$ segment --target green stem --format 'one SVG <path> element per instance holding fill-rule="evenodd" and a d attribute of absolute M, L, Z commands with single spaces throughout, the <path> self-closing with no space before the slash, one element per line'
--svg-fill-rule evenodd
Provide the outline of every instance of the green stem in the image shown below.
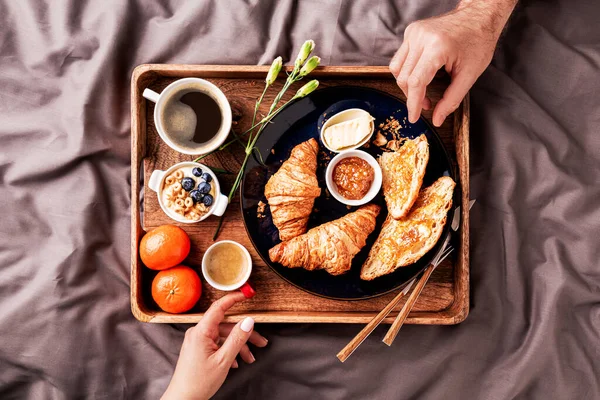
<path fill-rule="evenodd" d="M 221 168 L 215 167 L 210 167 L 213 172 L 225 174 L 231 174 L 231 172 L 227 170 Z"/>
<path fill-rule="evenodd" d="M 277 105 L 281 100 L 283 96 L 292 84 L 302 79 L 298 74 L 298 68 L 295 68 L 286 80 L 284 85 L 273 101 L 270 107 L 269 112 L 262 120 L 255 124 L 255 118 L 267 88 L 266 86 L 256 106 L 251 127 L 233 140 L 221 146 L 225 148 L 237 140 L 242 136 L 250 132 L 260 125 L 255 135 L 250 135 L 246 147 L 244 160 L 228 196 L 228 202 L 230 203 L 235 195 L 243 177 L 246 165 L 251 154 L 261 133 L 264 129 L 269 121 L 291 102 L 296 99 L 296 96 L 293 97 L 276 110 Z M 213 239 L 216 240 L 222 226 L 224 215 L 220 217 Z"/>
<path fill-rule="evenodd" d="M 269 86 L 266 82 L 265 85 L 265 86 L 263 91 L 260 97 L 257 101 L 255 105 L 255 109 L 254 112 L 251 126 L 253 126 L 255 123 L 256 116 L 258 112 L 260 104 L 261 104 L 265 94 Z"/>
<path fill-rule="evenodd" d="M 246 148 L 244 147 L 248 144 L 242 141 L 240 136 L 235 133 L 235 131 L 231 130 L 233 131 L 231 131 L 234 136 L 233 142 L 234 141 L 239 143 L 241 147 Z"/>
<path fill-rule="evenodd" d="M 250 136 L 248 144 L 252 143 L 252 146 L 247 146 L 246 153 L 249 154 L 248 150 L 253 148 L 259 135 L 264 128 L 266 123 L 270 121 L 273 117 L 289 104 L 291 101 L 295 99 L 295 96 L 291 99 L 285 103 L 279 108 L 275 111 L 274 111 L 277 105 L 290 86 L 298 80 L 296 71 L 294 70 L 290 76 L 287 79 L 284 85 L 273 101 L 270 107 L 268 115 L 260 121 L 257 125 L 261 125 L 258 131 L 254 137 Z M 249 129 L 253 130 L 254 126 Z"/>
<path fill-rule="evenodd" d="M 215 232 L 213 236 L 213 240 L 214 242 L 217 238 L 219 233 L 222 226 L 222 225 L 224 218 L 224 214 L 219 217 L 219 219 L 218 224 Z"/>
<path fill-rule="evenodd" d="M 243 177 L 245 168 L 248 160 L 248 156 L 246 156 L 234 183 L 228 195 L 228 203 L 230 203 L 235 195 Z M 213 241 L 216 240 L 221 229 L 225 213 L 220 218 L 214 235 L 213 237 Z"/>
<path fill-rule="evenodd" d="M 221 151 L 225 149 L 231 145 L 232 144 L 239 141 L 242 145 L 245 148 L 245 144 L 240 140 L 241 136 L 245 135 L 247 132 L 245 132 L 239 135 L 236 135 L 236 138 L 229 141 L 222 145 L 218 148 L 197 158 L 192 161 L 197 162 L 219 151 Z"/>
<path fill-rule="evenodd" d="M 241 146 L 245 148 L 246 145 L 247 144 L 241 141 L 241 136 L 243 136 L 246 132 L 241 134 L 241 135 L 236 134 L 234 130 L 232 128 L 230 132 L 234 135 L 234 139 L 233 139 L 228 142 L 227 142 L 216 149 L 194 159 L 193 162 L 198 162 L 203 159 L 215 153 L 216 152 L 221 151 L 225 149 L 235 142 L 239 142 Z"/>

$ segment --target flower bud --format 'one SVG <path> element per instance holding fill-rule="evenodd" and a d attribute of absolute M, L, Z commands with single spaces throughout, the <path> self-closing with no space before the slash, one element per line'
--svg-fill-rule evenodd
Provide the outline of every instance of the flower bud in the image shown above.
<path fill-rule="evenodd" d="M 317 80 L 312 80 L 307 83 L 299 89 L 296 93 L 294 97 L 299 98 L 305 97 L 306 96 L 316 90 L 319 85 L 319 81 Z"/>
<path fill-rule="evenodd" d="M 317 56 L 312 56 L 304 65 L 301 69 L 299 75 L 300 73 L 300 77 L 303 77 L 307 75 L 315 69 L 319 64 L 321 59 Z"/>
<path fill-rule="evenodd" d="M 280 56 L 273 61 L 266 78 L 266 85 L 270 85 L 274 83 L 282 67 L 282 57 Z"/>
<path fill-rule="evenodd" d="M 307 40 L 303 45 L 298 55 L 295 63 L 296 67 L 300 67 L 306 60 L 314 48 L 315 44 L 313 40 Z"/>

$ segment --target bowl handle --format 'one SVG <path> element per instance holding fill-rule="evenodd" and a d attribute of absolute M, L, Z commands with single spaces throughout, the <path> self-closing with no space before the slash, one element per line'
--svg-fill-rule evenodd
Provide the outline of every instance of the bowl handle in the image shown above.
<path fill-rule="evenodd" d="M 148 187 L 152 190 L 158 193 L 158 192 L 160 188 L 160 184 L 165 174 L 165 171 L 159 170 L 154 170 L 151 175 L 148 182 Z"/>
<path fill-rule="evenodd" d="M 219 193 L 216 200 L 216 203 L 213 210 L 212 214 L 218 216 L 222 216 L 224 213 L 228 205 L 229 201 L 228 197 L 226 196 L 221 193 Z"/>

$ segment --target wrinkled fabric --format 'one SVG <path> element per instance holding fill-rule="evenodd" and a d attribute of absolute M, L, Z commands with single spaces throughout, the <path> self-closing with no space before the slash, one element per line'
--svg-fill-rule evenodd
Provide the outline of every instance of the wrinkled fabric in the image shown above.
<path fill-rule="evenodd" d="M 145 63 L 267 64 L 279 54 L 289 63 L 304 40 L 312 37 L 325 65 L 386 65 L 402 40 L 402 31 L 411 21 L 445 12 L 455 6 L 453 1 L 384 0 L 222 1 L 2 1 L 0 10 L 0 399 L 159 398 L 170 380 L 186 326 L 146 324 L 134 320 L 129 307 L 130 139 L 130 76 L 135 65 Z M 381 343 L 386 328 L 380 326 L 344 365 L 334 355 L 360 330 L 359 325 L 261 324 L 256 328 L 270 340 L 267 348 L 254 350 L 258 362 L 231 372 L 217 398 L 263 399 L 411 399 L 600 399 L 600 161 L 600 4 L 590 0 L 523 1 L 509 22 L 493 61 L 471 91 L 471 188 L 477 202 L 471 212 L 471 311 L 465 322 L 456 326 L 405 326 L 391 349 Z"/>

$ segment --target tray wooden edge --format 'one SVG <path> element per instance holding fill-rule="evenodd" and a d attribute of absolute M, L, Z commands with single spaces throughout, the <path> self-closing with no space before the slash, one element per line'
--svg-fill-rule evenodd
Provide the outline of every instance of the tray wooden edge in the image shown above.
<path fill-rule="evenodd" d="M 193 65 L 185 64 L 141 64 L 133 70 L 131 84 L 131 238 L 137 239 L 131 241 L 130 301 L 132 313 L 136 319 L 142 322 L 161 323 L 196 323 L 202 318 L 203 313 L 176 315 L 148 310 L 138 299 L 141 295 L 141 274 L 138 244 L 143 232 L 140 215 L 139 192 L 140 167 L 145 153 L 145 143 L 139 139 L 145 127 L 146 115 L 146 108 L 141 100 L 141 90 L 144 86 L 143 82 L 158 74 L 166 76 L 178 77 L 192 73 L 199 74 L 207 78 L 241 74 L 247 77 L 262 77 L 268 70 L 270 66 Z M 447 309 L 436 312 L 412 312 L 405 323 L 428 325 L 455 325 L 465 320 L 469 312 L 469 212 L 468 208 L 469 196 L 469 132 L 470 110 L 469 93 L 459 107 L 454 114 L 455 142 L 461 189 L 461 249 L 455 269 L 454 289 L 455 295 L 454 302 Z M 276 312 L 257 312 L 226 315 L 224 322 L 237 322 L 248 316 L 253 317 L 257 323 L 368 323 L 375 314 L 364 312 L 357 313 L 341 312 Z M 313 71 L 312 75 L 316 77 L 336 74 L 347 77 L 380 78 L 389 74 L 389 69 L 385 66 L 322 66 Z M 386 324 L 391 324 L 395 318 L 395 312 L 382 321 Z M 286 70 L 290 71 L 292 67 L 287 65 Z"/>
<path fill-rule="evenodd" d="M 454 123 L 455 141 L 457 160 L 459 167 L 459 176 L 461 191 L 461 199 L 460 246 L 460 251 L 458 257 L 458 261 L 455 267 L 454 288 L 455 295 L 453 304 L 447 310 L 453 320 L 452 324 L 457 324 L 463 322 L 467 317 L 470 310 L 470 278 L 469 267 L 470 263 L 469 252 L 470 234 L 469 230 L 470 224 L 469 218 L 470 184 L 469 179 L 470 175 L 469 164 L 470 166 L 469 151 L 470 105 L 470 95 L 468 92 L 460 106 L 454 113 Z"/>
<path fill-rule="evenodd" d="M 311 313 L 307 312 L 294 312 L 282 311 L 264 312 L 260 311 L 258 312 L 247 312 L 236 314 L 230 314 L 225 316 L 224 322 L 231 323 L 235 323 L 247 317 L 251 317 L 258 323 L 333 323 L 356 324 L 365 324 L 371 321 L 375 314 L 366 312 L 350 313 L 352 312 L 315 312 Z M 432 325 L 452 325 L 457 324 L 457 317 L 453 311 L 445 310 L 444 311 L 432 313 L 426 312 L 419 312 L 411 313 L 407 320 L 407 324 Z M 149 314 L 143 312 L 143 319 L 137 318 L 143 322 L 158 323 L 195 323 L 199 322 L 203 315 L 203 313 L 176 315 L 160 312 Z M 391 324 L 394 320 L 398 312 L 391 314 L 381 322 L 384 324 Z"/>
<path fill-rule="evenodd" d="M 187 76 L 191 74 L 201 75 L 208 78 L 229 77 L 242 76 L 248 78 L 263 78 L 271 66 L 237 65 L 167 64 L 141 64 L 134 69 L 132 76 L 132 87 L 136 79 L 139 80 L 144 78 L 148 75 L 153 75 L 158 74 L 162 76 L 175 77 Z M 338 75 L 346 77 L 374 78 L 389 77 L 390 71 L 387 66 L 320 66 L 311 72 L 311 77 L 316 77 L 332 75 Z M 284 66 L 283 68 L 288 72 L 293 70 L 293 66 Z"/>

